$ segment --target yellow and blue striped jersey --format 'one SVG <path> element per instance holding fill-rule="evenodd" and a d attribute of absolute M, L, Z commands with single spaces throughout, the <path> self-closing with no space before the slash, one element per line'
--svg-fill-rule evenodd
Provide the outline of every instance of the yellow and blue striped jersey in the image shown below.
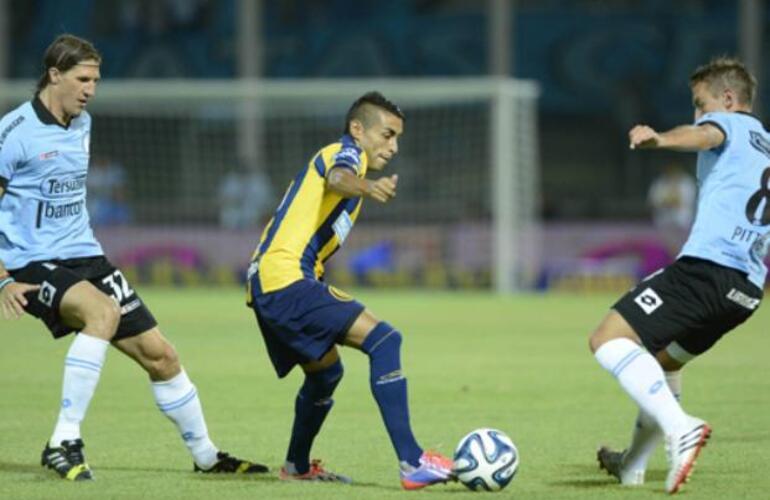
<path fill-rule="evenodd" d="M 255 293 L 266 293 L 281 289 L 303 278 L 320 279 L 324 272 L 324 262 L 334 254 L 348 235 L 358 215 L 362 201 L 361 197 L 347 198 L 326 188 L 326 176 L 333 167 L 342 167 L 350 169 L 363 179 L 366 173 L 368 161 L 365 153 L 349 135 L 344 135 L 339 141 L 322 148 L 294 178 L 270 221 L 263 232 L 258 246 L 252 258 L 252 266 L 258 273 L 260 290 L 254 290 Z"/>

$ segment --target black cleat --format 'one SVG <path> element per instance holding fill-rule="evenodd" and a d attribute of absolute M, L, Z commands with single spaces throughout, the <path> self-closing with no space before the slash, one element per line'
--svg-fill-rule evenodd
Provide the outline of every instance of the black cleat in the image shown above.
<path fill-rule="evenodd" d="M 269 471 L 268 467 L 262 464 L 254 463 L 231 456 L 225 452 L 219 451 L 217 454 L 218 461 L 210 468 L 204 470 L 194 463 L 194 471 L 204 473 L 219 473 L 238 474 L 265 473 Z"/>
<path fill-rule="evenodd" d="M 84 444 L 82 439 L 62 441 L 59 447 L 51 448 L 47 442 L 42 454 L 41 459 L 41 465 L 49 468 L 55 471 L 64 479 L 72 481 L 93 480 L 93 476 L 91 471 L 85 460 L 83 452 Z"/>

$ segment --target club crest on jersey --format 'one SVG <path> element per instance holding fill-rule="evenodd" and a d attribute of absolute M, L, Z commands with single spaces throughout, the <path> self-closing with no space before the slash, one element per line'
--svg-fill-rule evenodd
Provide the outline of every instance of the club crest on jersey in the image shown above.
<path fill-rule="evenodd" d="M 640 306 L 645 313 L 649 315 L 653 313 L 658 308 L 664 303 L 659 296 L 653 289 L 648 287 L 639 294 L 634 300 L 635 303 Z"/>

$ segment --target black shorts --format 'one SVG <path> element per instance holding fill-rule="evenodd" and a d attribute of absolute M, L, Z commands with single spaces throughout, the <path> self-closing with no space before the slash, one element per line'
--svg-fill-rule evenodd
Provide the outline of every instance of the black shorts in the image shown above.
<path fill-rule="evenodd" d="M 10 272 L 14 279 L 19 282 L 41 285 L 40 291 L 26 293 L 28 304 L 25 308 L 26 312 L 36 317 L 44 322 L 56 339 L 75 331 L 74 327 L 64 324 L 60 314 L 60 306 L 61 300 L 67 290 L 77 283 L 86 280 L 107 295 L 113 297 L 121 307 L 121 319 L 116 333 L 112 340 L 117 340 L 138 335 L 157 326 L 157 322 L 138 295 L 130 286 L 120 271 L 116 268 L 104 256 L 63 260 L 54 260 L 31 263 L 24 267 Z"/>
<path fill-rule="evenodd" d="M 763 296 L 763 291 L 747 279 L 746 273 L 705 260 L 692 257 L 682 257 L 671 265 L 647 277 L 617 302 L 613 307 L 632 327 L 650 352 L 656 353 L 674 342 L 691 355 L 699 355 L 706 351 L 718 341 L 723 335 L 748 319 L 757 308 Z"/>

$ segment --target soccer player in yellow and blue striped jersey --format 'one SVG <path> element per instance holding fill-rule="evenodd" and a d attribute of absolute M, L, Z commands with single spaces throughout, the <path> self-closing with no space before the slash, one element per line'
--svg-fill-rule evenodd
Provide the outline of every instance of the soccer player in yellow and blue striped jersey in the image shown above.
<path fill-rule="evenodd" d="M 324 265 L 349 235 L 365 197 L 385 204 L 396 196 L 397 175 L 383 176 L 375 180 L 366 178 L 367 171 L 380 171 L 398 153 L 398 140 L 403 131 L 404 116 L 401 110 L 378 92 L 370 92 L 355 100 L 346 117 L 344 135 L 336 142 L 322 148 L 295 177 L 262 235 L 249 270 L 249 305 L 255 312 L 270 358 L 279 377 L 284 377 L 298 363 L 306 375 L 296 399 L 294 424 L 285 463 L 280 478 L 350 482 L 349 478 L 324 470 L 318 461 L 309 460 L 312 443 L 333 404 L 332 395 L 344 372 L 336 344 L 344 344 L 365 352 L 370 358 L 370 385 L 399 460 L 401 482 L 404 489 L 417 489 L 453 478 L 451 460 L 436 453 L 424 451 L 416 442 L 409 423 L 406 380 L 402 373 L 400 359 L 401 333 L 385 322 L 380 321 L 358 301 L 323 282 Z"/>

